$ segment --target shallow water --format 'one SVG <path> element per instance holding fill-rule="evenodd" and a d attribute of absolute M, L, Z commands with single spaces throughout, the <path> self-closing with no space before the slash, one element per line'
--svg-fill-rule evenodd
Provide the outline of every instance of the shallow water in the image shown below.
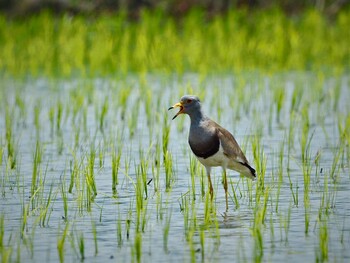
<path fill-rule="evenodd" d="M 314 261 L 327 259 L 321 253 L 321 240 L 325 241 L 328 261 L 347 262 L 350 257 L 350 205 L 347 197 L 350 190 L 349 159 L 349 143 L 339 135 L 339 124 L 345 125 L 350 113 L 349 103 L 350 93 L 349 76 L 320 78 L 309 74 L 296 73 L 269 77 L 256 75 L 203 77 L 192 74 L 181 76 L 125 76 L 116 78 L 61 80 L 31 79 L 21 80 L 6 79 L 1 86 L 0 141 L 2 151 L 0 214 L 4 218 L 2 255 L 7 251 L 11 261 L 35 262 L 44 259 L 52 262 L 59 261 L 57 245 L 68 225 L 64 248 L 64 261 L 80 261 L 82 253 L 79 248 L 83 240 L 84 258 L 87 262 L 110 261 L 176 262 L 201 261 L 217 262 L 238 261 Z M 201 182 L 207 183 L 203 167 L 196 162 L 195 191 L 193 195 L 190 168 L 191 155 L 187 141 L 189 119 L 186 115 L 170 121 L 176 111 L 167 112 L 168 107 L 177 102 L 182 95 L 189 93 L 199 94 L 206 113 L 233 133 L 253 166 L 257 168 L 257 162 L 266 163 L 263 189 L 258 188 L 260 181 L 251 182 L 230 170 L 228 174 L 230 185 L 229 211 L 225 213 L 225 198 L 221 180 L 221 168 L 214 169 L 213 178 L 215 196 L 213 209 L 207 221 Z M 135 186 L 141 165 L 145 164 L 148 196 L 143 195 L 144 207 L 138 225 Z M 163 126 L 170 129 L 168 150 L 172 157 L 172 180 L 170 189 L 166 189 L 162 142 Z M 95 153 L 94 172 L 97 195 L 91 199 L 91 212 L 87 206 L 85 175 L 89 172 L 88 163 L 91 152 Z M 305 131 L 310 142 L 306 152 L 309 157 L 309 192 L 305 196 L 301 141 Z M 39 165 L 37 194 L 31 198 L 34 153 L 37 141 L 42 149 L 42 159 Z M 118 176 L 117 194 L 112 192 L 112 151 L 118 151 L 119 144 L 122 151 Z M 11 119 L 12 137 L 17 159 L 14 169 L 10 169 L 6 115 Z M 75 183 L 72 193 L 67 193 L 74 164 L 78 165 L 80 180 Z M 280 88 L 284 96 L 279 118 L 277 122 L 276 92 Z M 48 199 L 51 186 L 52 193 L 45 224 L 40 226 L 40 218 Z M 62 184 L 67 197 L 68 213 L 65 219 Z M 100 123 L 103 106 L 106 101 L 108 105 L 101 130 Z M 265 216 L 262 222 L 255 220 L 262 212 L 266 198 Z M 159 164 L 159 189 L 155 189 L 157 164 Z M 137 236 L 141 241 L 140 259 L 137 256 Z M 167 246 L 164 238 L 168 221 L 169 227 Z M 235 203 L 231 183 L 235 189 L 239 207 Z M 260 143 L 260 149 L 254 159 L 254 147 Z M 128 94 L 125 106 L 121 101 L 124 92 Z M 305 214 L 309 215 L 309 225 L 306 233 Z M 293 102 L 293 95 L 299 88 L 297 102 Z M 25 207 L 27 207 L 27 223 L 23 224 Z M 321 237 L 322 226 L 328 238 Z M 257 201 L 257 192 L 263 193 Z M 131 125 L 136 118 L 136 127 Z M 32 200 L 37 202 L 33 208 Z"/>

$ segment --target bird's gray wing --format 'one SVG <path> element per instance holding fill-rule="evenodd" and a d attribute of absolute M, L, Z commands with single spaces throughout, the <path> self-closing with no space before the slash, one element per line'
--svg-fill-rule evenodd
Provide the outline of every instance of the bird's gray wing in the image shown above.
<path fill-rule="evenodd" d="M 248 173 L 241 171 L 241 172 L 249 177 L 253 176 L 253 178 L 256 177 L 256 173 L 255 168 L 251 167 L 244 154 L 240 148 L 237 142 L 231 133 L 225 129 L 220 126 L 217 129 L 218 136 L 225 155 L 229 157 L 232 160 L 247 168 L 248 168 L 249 173 Z"/>
<path fill-rule="evenodd" d="M 237 162 L 239 162 L 243 164 L 248 164 L 248 162 L 244 154 L 239 146 L 237 142 L 231 133 L 219 125 L 217 123 L 217 134 L 219 138 L 222 147 L 225 155 Z"/>

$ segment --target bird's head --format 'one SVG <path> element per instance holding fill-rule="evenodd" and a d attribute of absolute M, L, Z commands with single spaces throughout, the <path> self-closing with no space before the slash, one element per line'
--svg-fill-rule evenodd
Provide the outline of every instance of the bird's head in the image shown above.
<path fill-rule="evenodd" d="M 170 107 L 168 110 L 179 107 L 180 108 L 179 112 L 171 119 L 175 119 L 178 115 L 182 114 L 186 114 L 190 115 L 196 112 L 200 112 L 201 106 L 200 101 L 198 97 L 193 95 L 185 95 L 179 100 L 181 101 L 177 103 Z"/>

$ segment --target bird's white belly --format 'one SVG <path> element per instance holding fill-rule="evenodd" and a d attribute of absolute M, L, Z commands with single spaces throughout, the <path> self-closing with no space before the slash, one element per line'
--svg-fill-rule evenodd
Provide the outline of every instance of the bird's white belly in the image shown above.
<path fill-rule="evenodd" d="M 214 155 L 207 158 L 203 158 L 196 156 L 197 158 L 204 166 L 209 167 L 221 166 L 226 167 L 229 161 L 228 157 L 224 154 L 221 145 L 220 146 L 219 151 L 215 154 Z"/>

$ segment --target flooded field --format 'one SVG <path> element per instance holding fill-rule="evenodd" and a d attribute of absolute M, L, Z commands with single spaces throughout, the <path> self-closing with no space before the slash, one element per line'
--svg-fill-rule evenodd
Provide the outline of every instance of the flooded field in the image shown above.
<path fill-rule="evenodd" d="M 0 247 L 2 262 L 67 261 L 106 262 L 218 262 L 317 261 L 348 262 L 350 258 L 350 175 L 349 171 L 350 157 L 350 80 L 348 76 L 328 76 L 305 73 L 291 73 L 283 75 L 264 76 L 256 74 L 202 76 L 198 75 L 128 75 L 99 79 L 72 79 L 60 80 L 38 79 L 6 79 L 1 83 L 0 126 L 0 192 Z M 193 157 L 187 142 L 190 119 L 183 115 L 171 122 L 174 113 L 166 110 L 185 94 L 195 94 L 199 96 L 206 114 L 233 133 L 258 175 L 257 181 L 241 178 L 237 172 L 229 171 L 229 210 L 225 213 L 225 197 L 222 181 L 221 168 L 213 169 L 214 201 L 210 202 L 207 179 L 204 167 Z"/>

